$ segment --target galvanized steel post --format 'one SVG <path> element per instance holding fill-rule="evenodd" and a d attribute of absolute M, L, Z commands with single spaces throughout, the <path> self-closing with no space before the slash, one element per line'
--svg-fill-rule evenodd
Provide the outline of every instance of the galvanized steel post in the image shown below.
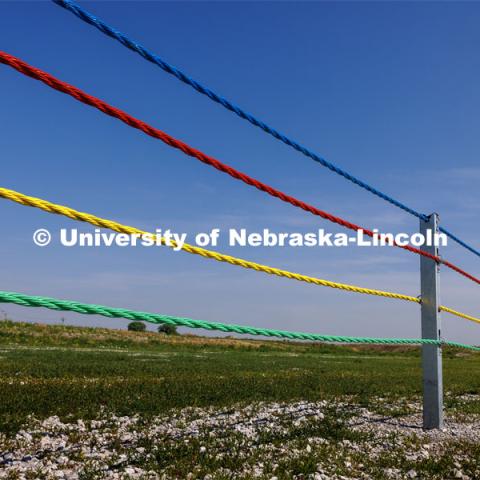
<path fill-rule="evenodd" d="M 423 395 L 423 429 L 438 429 L 443 427 L 443 384 L 442 361 L 442 345 L 431 345 L 423 344 L 422 349 Z M 439 288 L 439 265 L 432 259 L 422 255 L 420 260 L 421 280 L 421 333 L 423 339 L 441 340 L 441 336 Z M 425 221 L 420 219 L 420 231 L 426 238 L 430 231 L 432 239 L 438 232 L 438 215 L 434 213 Z M 434 241 L 432 245 L 423 245 L 422 250 L 438 257 L 438 248 Z"/>

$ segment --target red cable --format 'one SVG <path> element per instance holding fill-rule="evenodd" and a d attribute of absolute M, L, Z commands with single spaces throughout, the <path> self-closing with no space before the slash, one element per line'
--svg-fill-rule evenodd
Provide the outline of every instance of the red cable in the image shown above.
<path fill-rule="evenodd" d="M 439 257 L 436 258 L 439 258 L 439 262 L 452 270 L 477 283 L 480 283 L 478 278 L 470 274 L 454 264 L 450 262 Z"/>
<path fill-rule="evenodd" d="M 168 145 L 181 151 L 243 182 L 295 206 L 330 221 L 355 231 L 362 230 L 368 237 L 373 237 L 374 233 L 355 224 L 312 206 L 263 183 L 235 169 L 171 136 L 166 133 L 147 124 L 97 98 L 92 96 L 73 86 L 56 78 L 45 72 L 28 64 L 16 57 L 0 51 L 0 62 L 12 67 L 21 73 L 44 83 L 54 89 L 70 95 L 81 102 L 96 108 L 108 115 L 117 118 L 132 127 L 140 130 L 152 137 L 159 139 Z M 408 245 L 402 246 L 395 244 L 395 246 L 426 257 L 444 265 L 480 285 L 480 280 L 456 266 L 438 257 Z"/>

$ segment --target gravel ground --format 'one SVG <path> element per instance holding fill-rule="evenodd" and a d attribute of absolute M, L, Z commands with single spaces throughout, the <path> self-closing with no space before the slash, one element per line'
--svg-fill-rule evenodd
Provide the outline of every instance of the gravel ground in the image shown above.
<path fill-rule="evenodd" d="M 14 437 L 0 437 L 0 479 L 126 479 L 175 478 L 200 479 L 254 478 L 274 480 L 288 478 L 306 479 L 429 478 L 450 478 L 469 479 L 480 478 L 479 456 L 480 416 L 463 416 L 460 410 L 451 412 L 442 431 L 422 431 L 420 405 L 413 401 L 377 399 L 374 411 L 342 398 L 342 401 L 299 402 L 291 404 L 263 403 L 226 409 L 201 409 L 191 408 L 152 418 L 122 417 L 100 412 L 98 420 L 62 422 L 57 416 L 40 421 L 33 419 Z M 471 395 L 456 400 L 461 404 L 480 399 Z"/>

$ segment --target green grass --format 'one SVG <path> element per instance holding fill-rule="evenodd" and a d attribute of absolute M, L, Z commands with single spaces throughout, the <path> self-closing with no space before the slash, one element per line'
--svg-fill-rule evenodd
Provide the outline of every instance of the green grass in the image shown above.
<path fill-rule="evenodd" d="M 0 322 L 0 430 L 13 433 L 22 425 L 30 414 L 40 418 L 58 414 L 62 418 L 96 418 L 100 408 L 122 415 L 132 414 L 155 415 L 176 407 L 221 405 L 259 401 L 319 400 L 325 398 L 351 396 L 366 406 L 373 397 L 418 397 L 421 393 L 421 376 L 419 350 L 411 347 L 391 348 L 368 348 L 230 339 L 224 340 L 187 336 L 169 338 L 155 333 L 143 333 L 7 322 Z M 466 393 L 480 393 L 480 354 L 448 350 L 444 361 L 445 389 L 453 393 L 447 407 L 459 407 L 454 396 Z M 468 404 L 468 413 L 480 413 L 480 405 L 474 402 Z"/>

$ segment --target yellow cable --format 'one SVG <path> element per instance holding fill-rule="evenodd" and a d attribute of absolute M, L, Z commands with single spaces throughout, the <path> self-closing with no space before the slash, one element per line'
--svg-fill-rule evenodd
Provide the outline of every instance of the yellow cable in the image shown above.
<path fill-rule="evenodd" d="M 451 314 L 459 317 L 465 319 L 478 323 L 480 323 L 480 318 L 477 318 L 467 314 L 462 313 L 448 307 L 442 306 L 440 308 L 441 311 L 447 312 Z"/>
<path fill-rule="evenodd" d="M 334 282 L 287 271 L 245 260 L 187 244 L 180 247 L 187 252 L 209 258 L 265 273 L 318 285 L 359 293 L 391 298 L 420 303 L 417 297 L 384 291 L 359 287 L 357 286 Z M 145 231 L 86 213 L 80 212 L 65 206 L 59 205 L 37 198 L 33 197 L 8 189 L 0 187 L 0 197 L 10 200 L 23 205 L 38 208 L 50 213 L 60 214 L 74 220 L 86 222 L 98 227 L 105 228 L 122 233 L 141 235 L 148 234 L 157 239 L 156 235 Z M 172 248 L 179 247 L 173 240 L 168 245 L 164 238 L 160 237 L 161 243 Z"/>
<path fill-rule="evenodd" d="M 420 299 L 416 297 L 384 291 L 364 288 L 356 286 L 334 282 L 287 271 L 230 256 L 184 243 L 182 249 L 188 253 L 200 255 L 204 257 L 258 271 L 287 278 L 314 284 L 353 292 L 403 300 L 417 303 L 421 303 Z M 87 213 L 79 212 L 71 208 L 59 205 L 37 198 L 25 195 L 18 192 L 0 187 L 0 197 L 10 200 L 23 205 L 38 208 L 50 213 L 60 214 L 75 220 L 84 222 L 121 233 L 142 235 L 147 234 L 157 239 L 157 235 L 132 227 L 126 226 L 116 222 L 98 217 Z M 441 305 L 440 310 L 480 324 L 480 319 Z M 175 249 L 178 245 L 172 240 L 168 245 L 164 238 L 160 237 L 161 243 Z"/>

